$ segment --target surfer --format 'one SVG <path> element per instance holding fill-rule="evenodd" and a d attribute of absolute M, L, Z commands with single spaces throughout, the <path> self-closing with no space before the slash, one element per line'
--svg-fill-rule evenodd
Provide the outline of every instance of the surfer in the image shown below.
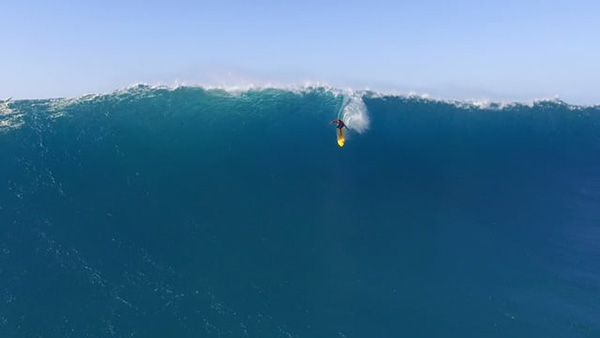
<path fill-rule="evenodd" d="M 346 125 L 345 125 L 343 121 L 338 119 L 339 120 L 334 120 L 329 123 L 332 124 L 337 124 L 337 127 L 335 127 L 341 130 L 343 128 L 344 128 L 348 129 Z"/>
<path fill-rule="evenodd" d="M 345 137 L 343 128 L 349 129 L 348 128 L 344 123 L 342 120 L 338 119 L 330 122 L 330 124 L 337 124 L 336 129 L 337 127 L 337 142 L 339 147 L 343 147 L 345 143 Z"/>

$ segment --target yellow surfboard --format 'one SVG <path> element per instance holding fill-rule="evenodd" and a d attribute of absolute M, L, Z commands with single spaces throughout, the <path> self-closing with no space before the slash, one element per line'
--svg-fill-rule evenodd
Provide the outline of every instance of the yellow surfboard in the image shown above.
<path fill-rule="evenodd" d="M 339 147 L 343 147 L 345 143 L 345 137 L 343 128 L 336 128 L 337 130 L 337 142 L 339 146 Z"/>

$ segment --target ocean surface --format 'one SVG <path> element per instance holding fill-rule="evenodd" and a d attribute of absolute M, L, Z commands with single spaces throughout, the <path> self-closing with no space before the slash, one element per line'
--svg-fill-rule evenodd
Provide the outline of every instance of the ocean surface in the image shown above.
<path fill-rule="evenodd" d="M 600 107 L 573 106 L 558 100 L 509 103 L 444 101 L 419 97 L 323 88 L 226 90 L 197 87 L 160 88 L 142 85 L 106 94 L 67 99 L 9 101 L 0 104 L 0 337 L 327 337 L 350 338 L 414 337 L 600 337 Z M 343 117 L 349 128 L 345 147 L 338 148 L 331 120 Z"/>

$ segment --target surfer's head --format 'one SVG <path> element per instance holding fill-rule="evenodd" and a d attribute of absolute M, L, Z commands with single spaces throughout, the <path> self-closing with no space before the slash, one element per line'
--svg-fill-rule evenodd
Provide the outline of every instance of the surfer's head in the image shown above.
<path fill-rule="evenodd" d="M 329 124 L 337 124 L 337 128 L 341 129 L 345 127 L 346 127 L 343 121 L 338 119 L 339 120 L 334 120 Z"/>

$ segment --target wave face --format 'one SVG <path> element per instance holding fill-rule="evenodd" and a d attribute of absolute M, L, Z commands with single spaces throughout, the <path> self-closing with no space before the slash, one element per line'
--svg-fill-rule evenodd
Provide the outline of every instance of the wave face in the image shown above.
<path fill-rule="evenodd" d="M 0 296 L 0 337 L 90 337 L 94 336 L 189 337 L 592 337 L 600 332 L 600 107 L 572 107 L 559 101 L 542 101 L 531 104 L 483 105 L 368 93 L 346 93 L 325 88 L 307 88 L 295 91 L 269 88 L 231 93 L 217 89 L 185 87 L 170 89 L 141 86 L 114 93 L 71 99 L 5 102 L 0 119 Z M 345 148 L 338 148 L 330 121 L 341 115 L 350 123 Z"/>

